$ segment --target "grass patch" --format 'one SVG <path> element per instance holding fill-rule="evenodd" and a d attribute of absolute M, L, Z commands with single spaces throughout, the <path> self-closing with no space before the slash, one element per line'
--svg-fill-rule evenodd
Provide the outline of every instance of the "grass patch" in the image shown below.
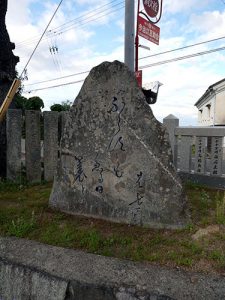
<path fill-rule="evenodd" d="M 187 185 L 186 190 L 189 199 L 193 222 L 182 230 L 156 230 L 135 226 L 130 226 L 123 224 L 118 224 L 89 218 L 67 215 L 61 212 L 51 210 L 48 206 L 48 201 L 52 186 L 49 182 L 40 185 L 14 184 L 10 182 L 0 182 L 0 232 L 1 236 L 13 236 L 36 240 L 47 244 L 77 249 L 102 255 L 115 257 L 137 261 L 142 261 L 160 264 L 170 266 L 175 266 L 200 271 L 206 271 L 206 264 L 209 271 L 219 272 L 223 270 L 225 266 L 225 230 L 209 236 L 197 241 L 192 240 L 192 236 L 198 229 L 214 224 L 224 225 L 224 215 L 225 197 L 223 192 L 205 188 L 201 186 Z"/>

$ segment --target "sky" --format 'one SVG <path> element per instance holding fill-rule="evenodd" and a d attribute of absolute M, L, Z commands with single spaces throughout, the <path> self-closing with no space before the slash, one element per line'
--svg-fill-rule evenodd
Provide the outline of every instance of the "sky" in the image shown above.
<path fill-rule="evenodd" d="M 194 105 L 209 86 L 225 77 L 225 50 L 167 63 L 165 61 L 176 58 L 219 48 L 225 46 L 225 0 L 191 0 L 187 1 L 175 0 L 164 0 L 162 17 L 157 25 L 160 29 L 160 40 L 158 46 L 141 37 L 140 44 L 151 48 L 148 50 L 140 48 L 139 55 L 139 65 L 143 70 L 143 85 L 156 81 L 163 83 L 159 91 L 157 103 L 151 106 L 155 116 L 160 122 L 171 113 L 179 119 L 181 126 L 197 125 L 197 109 Z M 27 68 L 27 80 L 23 81 L 25 97 L 39 96 L 43 99 L 45 106 L 44 110 L 48 110 L 52 104 L 68 101 L 73 102 L 82 86 L 82 82 L 89 73 L 84 73 L 104 61 L 124 60 L 124 22 L 125 0 L 64 0 L 30 62 Z M 60 1 L 56 0 L 20 0 L 16 6 L 14 0 L 8 0 L 8 8 L 6 23 L 10 38 L 17 46 L 13 53 L 21 58 L 16 68 L 20 74 L 26 65 L 31 54 L 38 42 Z M 159 55 L 159 53 L 168 51 L 211 40 L 218 39 L 218 40 Z M 76 83 L 53 88 L 48 87 L 72 82 Z M 147 66 L 159 62 L 161 63 L 154 66 Z M 137 0 L 134 4 L 137 8 Z M 143 9 L 141 0 L 141 10 Z M 65 78 L 53 80 L 61 77 Z M 79 75 L 72 74 L 83 73 Z"/>

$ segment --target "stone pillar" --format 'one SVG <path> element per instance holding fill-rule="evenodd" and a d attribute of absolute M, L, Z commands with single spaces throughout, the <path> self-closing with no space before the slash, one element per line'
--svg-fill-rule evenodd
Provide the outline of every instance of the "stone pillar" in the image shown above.
<path fill-rule="evenodd" d="M 221 176 L 222 174 L 222 169 L 223 151 L 223 137 L 212 137 L 211 157 L 211 163 L 210 174 L 213 176 Z"/>
<path fill-rule="evenodd" d="M 58 112 L 50 111 L 46 111 L 43 113 L 44 119 L 44 180 L 49 181 L 53 180 L 57 165 L 58 153 Z"/>
<path fill-rule="evenodd" d="M 188 172 L 189 174 L 191 167 L 191 158 L 192 136 L 181 136 L 180 145 L 180 167 L 180 171 L 184 172 Z"/>
<path fill-rule="evenodd" d="M 7 179 L 14 181 L 20 181 L 21 177 L 21 149 L 22 127 L 22 111 L 20 110 L 13 110 L 9 109 L 7 115 Z"/>
<path fill-rule="evenodd" d="M 25 152 L 26 162 L 26 172 L 27 180 L 32 183 L 41 181 L 41 165 L 40 144 L 40 111 L 26 111 L 25 115 L 26 119 L 26 133 L 25 148 L 26 154 Z"/>
<path fill-rule="evenodd" d="M 196 137 L 195 152 L 195 173 L 201 174 L 205 174 L 206 168 L 206 152 L 207 138 L 205 137 Z"/>
<path fill-rule="evenodd" d="M 175 134 L 175 128 L 178 127 L 179 127 L 179 119 L 173 115 L 171 114 L 169 115 L 163 119 L 163 123 L 165 126 L 168 132 L 169 136 L 169 140 L 171 145 L 173 156 L 174 163 L 176 161 L 177 157 L 177 142 Z"/>

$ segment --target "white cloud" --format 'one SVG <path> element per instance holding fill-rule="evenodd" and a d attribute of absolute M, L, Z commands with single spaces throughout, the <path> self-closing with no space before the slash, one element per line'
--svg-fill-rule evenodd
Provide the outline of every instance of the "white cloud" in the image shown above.
<path fill-rule="evenodd" d="M 195 10 L 196 8 L 201 9 L 204 7 L 208 7 L 207 6 L 211 0 L 205 0 L 201 1 L 195 0 L 184 1 L 178 0 L 168 0 L 163 2 L 163 9 L 165 13 L 170 13 L 174 14 L 182 12 L 189 12 Z"/>
<path fill-rule="evenodd" d="M 61 30 L 57 31 L 56 35 L 51 38 L 44 39 L 30 63 L 28 70 L 29 83 L 55 78 L 88 70 L 103 61 L 112 61 L 116 59 L 123 61 L 123 33 L 124 27 L 123 18 L 119 17 L 123 11 L 97 19 L 88 26 L 82 26 L 85 21 L 92 20 L 96 17 L 95 13 L 101 10 L 108 9 L 109 0 L 98 1 L 94 0 L 76 0 L 71 1 L 65 1 L 49 29 L 55 28 L 74 19 L 73 23 L 66 24 L 63 30 L 70 24 L 77 25 L 60 35 Z M 152 108 L 157 118 L 161 120 L 169 114 L 173 114 L 180 118 L 181 125 L 196 125 L 197 110 L 193 105 L 210 85 L 224 77 L 225 59 L 224 53 L 220 52 L 174 63 L 166 64 L 156 67 L 148 68 L 143 70 L 144 82 L 159 80 L 164 84 L 160 89 L 158 100 Z M 140 49 L 140 57 L 180 47 L 197 42 L 224 35 L 225 29 L 225 11 L 209 10 L 206 6 L 215 2 L 211 0 L 198 1 L 194 0 L 185 1 L 177 0 L 165 0 L 162 21 L 158 24 L 161 29 L 161 37 L 159 47 L 141 38 L 140 43 L 151 47 L 151 52 Z M 56 2 L 50 0 L 43 3 L 37 0 L 20 0 L 20 4 L 16 6 L 13 0 L 9 0 L 7 19 L 7 25 L 12 41 L 17 43 L 16 53 L 22 59 L 17 69 L 22 70 L 36 44 L 38 38 L 51 17 L 56 7 Z M 58 103 L 66 99 L 74 100 L 82 84 L 70 85 L 54 89 L 48 89 L 30 94 L 30 96 L 37 95 L 44 99 L 46 110 L 52 103 Z M 217 44 L 205 44 L 200 46 L 145 59 L 139 61 L 140 66 L 206 50 L 217 46 Z M 29 86 L 29 89 L 41 88 L 62 83 L 83 80 L 88 74 L 84 74 L 66 79 L 47 82 L 39 85 Z M 113 19 L 114 30 L 120 30 L 118 35 L 105 41 L 98 37 L 110 28 Z M 32 17 L 33 12 L 30 8 L 30 4 L 36 3 L 42 3 L 43 11 L 39 11 L 39 15 L 35 23 Z M 51 55 L 49 47 L 55 43 L 58 47 L 58 54 Z M 109 40 L 114 43 L 114 47 L 108 47 Z M 185 13 L 186 23 L 182 23 L 182 17 Z M 175 18 L 175 14 L 179 15 L 179 18 Z M 195 10 L 196 6 L 202 9 Z M 26 43 L 20 43 L 26 39 Z M 203 7 L 207 8 L 204 12 Z"/>
<path fill-rule="evenodd" d="M 221 12 L 217 11 L 207 11 L 200 14 L 192 14 L 190 17 L 187 27 L 187 32 L 190 33 L 197 33 L 200 35 L 204 35 L 210 37 L 224 36 L 225 28 L 225 11 Z"/>

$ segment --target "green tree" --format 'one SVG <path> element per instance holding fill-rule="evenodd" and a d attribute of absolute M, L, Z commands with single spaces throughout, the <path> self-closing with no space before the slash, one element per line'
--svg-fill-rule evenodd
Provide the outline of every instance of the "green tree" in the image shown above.
<path fill-rule="evenodd" d="M 27 104 L 28 99 L 20 94 L 21 93 L 16 93 L 15 97 L 14 95 L 14 100 L 15 106 L 17 109 L 21 109 L 23 114 L 24 115 L 26 107 L 26 102 Z"/>
<path fill-rule="evenodd" d="M 37 96 L 36 96 L 29 98 L 26 102 L 25 109 L 28 110 L 41 110 L 41 108 L 44 108 L 44 104 L 43 100 L 39 97 Z"/>
<path fill-rule="evenodd" d="M 59 112 L 64 111 L 68 111 L 70 108 L 72 103 L 68 100 L 67 100 L 65 101 L 64 101 L 60 104 L 53 104 L 50 108 L 51 111 L 57 111 Z"/>

